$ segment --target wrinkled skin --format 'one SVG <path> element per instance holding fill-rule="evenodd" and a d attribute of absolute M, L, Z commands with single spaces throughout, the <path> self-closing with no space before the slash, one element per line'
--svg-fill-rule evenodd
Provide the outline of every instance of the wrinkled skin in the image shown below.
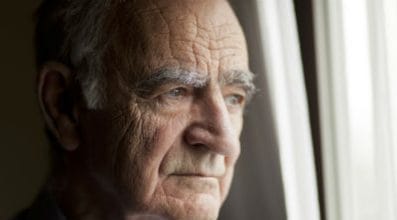
<path fill-rule="evenodd" d="M 134 55 L 135 64 L 141 72 L 137 73 L 117 71 L 107 73 L 107 99 L 105 107 L 99 110 L 79 109 L 78 147 L 70 152 L 68 160 L 71 172 L 78 171 L 73 183 L 65 192 L 58 195 L 62 208 L 76 218 L 80 215 L 104 217 L 103 212 L 112 212 L 115 207 L 122 209 L 121 216 L 139 213 L 150 213 L 172 219 L 216 219 L 220 208 L 228 193 L 232 178 L 234 167 L 240 153 L 239 137 L 242 129 L 242 116 L 245 103 L 246 93 L 240 86 L 222 82 L 223 74 L 232 70 L 248 71 L 248 60 L 244 36 L 235 16 L 227 2 L 220 0 L 161 0 L 142 2 L 135 16 L 143 18 L 125 29 L 126 33 L 130 28 L 135 30 L 134 37 L 145 49 Z M 162 84 L 143 96 L 134 90 L 137 81 L 149 76 L 161 68 L 180 69 L 194 72 L 208 79 L 207 85 L 198 89 L 174 83 Z M 101 206 L 93 213 L 86 211 Z"/>

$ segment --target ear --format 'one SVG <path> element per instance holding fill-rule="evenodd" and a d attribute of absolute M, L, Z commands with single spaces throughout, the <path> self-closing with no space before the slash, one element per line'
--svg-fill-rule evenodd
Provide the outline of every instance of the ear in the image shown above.
<path fill-rule="evenodd" d="M 47 126 L 54 135 L 65 150 L 72 151 L 76 149 L 80 144 L 80 140 L 78 130 L 78 121 L 79 117 L 78 106 L 78 101 L 74 94 L 76 93 L 72 74 L 69 68 L 61 63 L 53 62 L 45 63 L 40 70 L 37 84 L 38 88 L 38 97 L 41 109 L 43 113 Z"/>

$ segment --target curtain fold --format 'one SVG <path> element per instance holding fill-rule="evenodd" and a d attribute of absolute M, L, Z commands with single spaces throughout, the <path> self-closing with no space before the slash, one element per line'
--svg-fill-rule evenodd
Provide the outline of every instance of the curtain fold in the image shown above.
<path fill-rule="evenodd" d="M 285 196 L 287 215 L 289 220 L 316 220 L 320 218 L 319 211 L 319 206 L 312 141 L 307 100 L 301 56 L 293 1 L 289 0 L 257 0 L 257 5 L 262 43 L 265 56 L 266 75 L 268 84 L 277 135 Z"/>
<path fill-rule="evenodd" d="M 326 204 L 326 215 L 328 220 L 371 220 L 375 219 L 390 220 L 397 219 L 396 213 L 397 209 L 397 140 L 397 110 L 396 106 L 397 68 L 397 4 L 395 0 L 316 0 L 315 5 L 315 15 L 319 85 L 320 91 L 320 106 L 322 131 Z"/>
<path fill-rule="evenodd" d="M 256 84 L 260 91 L 254 98 L 249 106 L 245 115 L 245 122 L 242 137 L 242 154 L 236 169 L 235 177 L 230 194 L 221 212 L 219 219 L 236 220 L 246 219 L 293 220 L 320 220 L 318 197 L 312 141 L 299 42 L 293 0 L 230 0 L 239 18 L 245 32 L 249 49 L 251 70 L 256 74 Z"/>

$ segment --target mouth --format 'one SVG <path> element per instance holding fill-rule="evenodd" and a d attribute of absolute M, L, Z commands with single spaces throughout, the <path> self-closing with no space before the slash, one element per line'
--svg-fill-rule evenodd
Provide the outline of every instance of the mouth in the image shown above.
<path fill-rule="evenodd" d="M 220 178 L 220 175 L 209 174 L 199 173 L 172 173 L 174 174 L 171 174 L 171 176 L 182 177 L 201 178 Z"/>
<path fill-rule="evenodd" d="M 220 175 L 217 175 L 205 173 L 173 173 L 175 174 L 171 174 L 169 177 L 180 180 L 181 181 L 192 181 L 206 183 L 216 183 L 220 181 L 221 177 Z"/>
<path fill-rule="evenodd" d="M 210 195 L 216 198 L 220 197 L 220 189 L 221 177 L 218 175 L 213 175 L 213 173 L 207 173 L 185 172 L 178 172 L 168 175 L 165 181 L 166 185 L 177 191 L 177 193 L 181 195 L 184 193 L 188 192 L 189 195 L 197 195 L 206 196 Z"/>

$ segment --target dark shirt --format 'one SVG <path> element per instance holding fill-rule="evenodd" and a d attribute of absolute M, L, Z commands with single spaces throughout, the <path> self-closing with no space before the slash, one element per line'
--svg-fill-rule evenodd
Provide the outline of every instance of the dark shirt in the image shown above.
<path fill-rule="evenodd" d="M 53 196 L 49 193 L 45 191 L 42 191 L 38 196 L 32 205 L 32 206 L 25 210 L 20 213 L 14 218 L 11 220 L 66 220 L 66 218 L 62 213 L 58 206 L 57 205 Z"/>

